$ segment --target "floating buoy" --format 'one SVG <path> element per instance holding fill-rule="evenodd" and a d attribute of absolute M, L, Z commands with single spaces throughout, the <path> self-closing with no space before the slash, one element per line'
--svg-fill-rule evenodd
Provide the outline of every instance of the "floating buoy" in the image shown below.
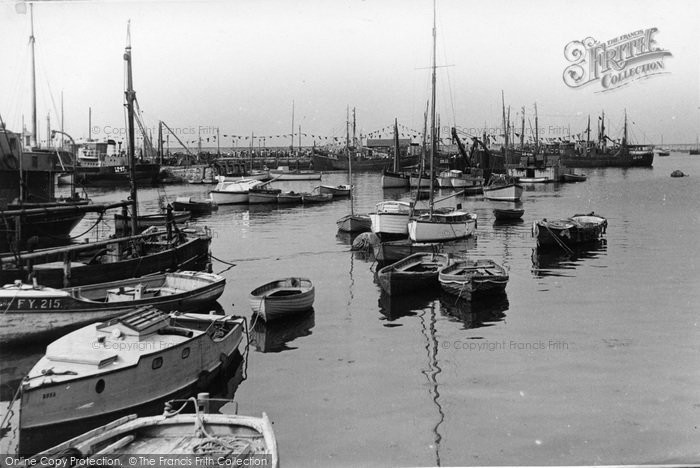
<path fill-rule="evenodd" d="M 683 177 L 687 175 L 682 172 L 683 171 L 678 170 L 674 170 L 671 174 L 671 177 Z"/>

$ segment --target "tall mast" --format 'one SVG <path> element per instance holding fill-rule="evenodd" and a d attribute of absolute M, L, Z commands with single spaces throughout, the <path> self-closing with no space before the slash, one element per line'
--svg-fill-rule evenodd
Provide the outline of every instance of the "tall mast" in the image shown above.
<path fill-rule="evenodd" d="M 50 113 L 47 113 L 47 127 L 46 142 L 46 146 L 47 148 L 51 148 L 51 130 L 50 117 Z"/>
<path fill-rule="evenodd" d="M 163 148 L 162 127 L 162 121 L 159 121 L 158 128 L 158 146 L 157 144 L 159 158 L 159 162 L 162 166 L 163 162 Z"/>
<path fill-rule="evenodd" d="M 436 1 L 433 0 L 433 46 L 432 69 L 432 88 L 431 111 L 431 148 L 430 171 L 430 191 L 429 216 L 432 220 L 433 210 L 433 206 L 434 162 L 434 158 L 436 147 L 435 131 L 436 105 L 435 101 L 436 99 Z"/>
<path fill-rule="evenodd" d="M 128 131 L 128 153 L 130 172 L 130 193 L 132 204 L 131 231 L 133 236 L 137 234 L 137 206 L 138 208 L 136 181 L 135 160 L 135 143 L 134 120 L 134 108 L 135 92 L 133 88 L 131 52 L 130 29 L 130 20 L 127 24 L 127 43 L 124 55 L 124 59 L 127 69 L 127 88 L 125 92 L 126 103 L 128 118 L 127 117 Z"/>
<path fill-rule="evenodd" d="M 91 119 L 91 107 L 89 107 L 89 123 L 88 140 L 89 142 L 92 141 L 91 132 L 92 128 Z"/>
<path fill-rule="evenodd" d="M 505 106 L 504 99 L 504 93 L 502 89 L 502 116 L 504 136 L 504 159 L 505 163 L 508 163 L 508 134 L 506 122 Z"/>
<path fill-rule="evenodd" d="M 60 123 L 61 137 L 60 143 L 61 149 L 63 149 L 64 143 L 64 112 L 63 89 L 61 92 L 61 119 Z"/>
<path fill-rule="evenodd" d="M 292 152 L 293 154 L 294 142 L 294 101 L 293 99 L 292 112 L 292 126 L 291 139 L 290 156 Z"/>
<path fill-rule="evenodd" d="M 398 173 L 400 169 L 400 151 L 399 147 L 398 128 L 397 120 L 395 117 L 394 134 L 394 172 Z"/>
<path fill-rule="evenodd" d="M 520 147 L 521 151 L 524 149 L 524 140 L 525 122 L 525 118 L 524 116 L 525 112 L 525 108 L 524 106 L 522 107 L 521 124 Z"/>
<path fill-rule="evenodd" d="M 587 147 L 588 149 L 590 142 L 590 113 L 588 116 L 587 131 L 586 149 Z"/>
<path fill-rule="evenodd" d="M 356 115 L 355 108 L 353 108 L 353 123 L 352 127 L 353 131 L 352 146 L 355 147 L 357 146 L 356 137 Z"/>
<path fill-rule="evenodd" d="M 31 75 L 32 97 L 32 130 L 30 142 L 30 146 L 34 147 L 38 145 L 37 136 L 37 113 L 36 90 L 35 54 L 35 43 L 33 17 L 33 3 L 29 3 L 30 9 L 30 16 L 31 32 L 29 41 L 31 58 L 31 68 L 32 66 Z"/>
<path fill-rule="evenodd" d="M 627 117 L 626 110 L 625 108 L 624 115 L 624 129 L 623 142 L 623 146 L 627 144 L 627 139 L 628 135 L 627 128 Z"/>
<path fill-rule="evenodd" d="M 539 153 L 539 144 L 538 125 L 538 121 L 537 106 L 535 102 L 534 106 L 535 114 L 535 153 Z"/>
<path fill-rule="evenodd" d="M 351 215 L 354 215 L 354 210 L 352 180 L 352 168 L 351 164 L 352 158 L 350 154 L 349 145 L 349 106 L 347 106 L 346 111 L 346 155 L 348 159 L 348 184 L 350 187 L 350 199 Z M 354 116 L 354 109 L 353 111 L 353 118 Z"/>
<path fill-rule="evenodd" d="M 350 147 L 349 138 L 349 106 L 347 106 L 346 113 L 346 142 L 345 149 L 347 154 L 349 154 L 349 145 Z"/>
<path fill-rule="evenodd" d="M 220 127 L 217 127 L 217 157 L 220 157 L 220 140 L 219 135 L 220 137 L 219 128 Z"/>

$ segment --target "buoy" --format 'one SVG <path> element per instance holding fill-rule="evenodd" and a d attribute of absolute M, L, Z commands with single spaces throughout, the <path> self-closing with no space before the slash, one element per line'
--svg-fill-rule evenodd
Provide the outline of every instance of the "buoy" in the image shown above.
<path fill-rule="evenodd" d="M 674 170 L 671 174 L 671 177 L 683 177 L 687 175 L 682 172 L 683 171 L 678 170 Z"/>

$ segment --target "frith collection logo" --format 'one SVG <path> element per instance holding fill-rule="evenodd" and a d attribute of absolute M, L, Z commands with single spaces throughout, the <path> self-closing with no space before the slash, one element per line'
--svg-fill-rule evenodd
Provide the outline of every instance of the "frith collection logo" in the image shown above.
<path fill-rule="evenodd" d="M 604 92 L 614 90 L 638 80 L 667 73 L 664 58 L 673 56 L 670 52 L 657 46 L 654 36 L 657 32 L 658 28 L 649 28 L 644 30 L 640 30 L 611 39 L 605 42 L 601 42 L 591 37 L 581 40 L 576 40 L 567 44 L 564 49 L 565 58 L 572 63 L 565 68 L 563 75 L 564 84 L 572 88 L 579 88 L 598 81 L 602 89 L 596 92 Z"/>

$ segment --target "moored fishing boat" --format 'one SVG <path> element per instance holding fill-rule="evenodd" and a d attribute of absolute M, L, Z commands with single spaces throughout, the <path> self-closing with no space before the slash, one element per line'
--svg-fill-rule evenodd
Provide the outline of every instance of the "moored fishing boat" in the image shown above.
<path fill-rule="evenodd" d="M 215 189 L 209 192 L 211 200 L 219 205 L 234 204 L 244 204 L 248 203 L 250 190 L 263 184 L 261 181 L 253 179 L 242 179 L 237 181 L 231 182 L 224 180 L 219 182 Z"/>
<path fill-rule="evenodd" d="M 382 288 L 387 294 L 392 295 L 401 294 L 422 289 L 427 289 L 434 288 L 439 286 L 438 277 L 438 270 L 443 267 L 449 264 L 449 256 L 445 254 L 427 253 L 415 253 L 379 270 L 377 274 L 378 280 Z"/>
<path fill-rule="evenodd" d="M 302 202 L 302 194 L 292 191 L 286 191 L 278 194 L 277 198 L 278 204 L 297 204 Z"/>
<path fill-rule="evenodd" d="M 400 238 L 404 238 L 408 236 L 408 230 L 407 226 L 412 207 L 411 203 L 400 201 L 387 200 L 376 204 L 376 211 L 369 214 L 371 221 L 371 229 L 381 240 L 388 240 Z"/>
<path fill-rule="evenodd" d="M 504 292 L 509 276 L 505 269 L 492 260 L 487 259 L 479 260 L 459 259 L 444 267 L 439 271 L 438 279 L 443 290 L 464 299 L 470 299 L 476 295 L 498 294 Z"/>
<path fill-rule="evenodd" d="M 204 199 L 197 199 L 190 197 L 177 197 L 173 203 L 174 210 L 181 211 L 187 211 L 194 215 L 195 214 L 205 214 L 218 209 L 218 205 L 212 200 L 208 198 Z"/>
<path fill-rule="evenodd" d="M 292 170 L 287 166 L 279 166 L 278 168 L 269 170 L 269 175 L 277 180 L 285 181 L 302 180 L 321 180 L 322 176 L 320 172 L 309 170 Z"/>
<path fill-rule="evenodd" d="M 523 190 L 522 186 L 520 185 L 511 178 L 503 174 L 492 174 L 487 184 L 483 188 L 484 198 L 497 201 L 517 201 L 521 198 Z"/>
<path fill-rule="evenodd" d="M 605 233 L 608 225 L 606 218 L 596 215 L 592 212 L 588 214 L 578 214 L 566 219 L 548 221 L 547 219 L 533 222 L 533 235 L 537 240 L 537 246 L 543 248 L 557 246 L 566 248 L 568 246 L 598 241 Z"/>
<path fill-rule="evenodd" d="M 521 219 L 524 213 L 524 209 L 505 209 L 497 208 L 493 210 L 494 217 L 495 215 L 496 220 L 503 221 Z"/>
<path fill-rule="evenodd" d="M 273 281 L 255 289 L 249 294 L 249 303 L 253 311 L 266 321 L 268 321 L 307 311 L 312 308 L 315 297 L 315 289 L 311 281 L 306 278 L 291 277 Z"/>
<path fill-rule="evenodd" d="M 394 132 L 394 150 L 393 167 L 391 171 L 386 169 L 383 172 L 381 182 L 382 188 L 407 188 L 410 184 L 410 177 L 402 172 L 401 173 L 400 160 L 400 151 L 398 133 L 398 126 L 397 119 L 395 119 Z"/>
<path fill-rule="evenodd" d="M 226 278 L 209 273 L 189 271 L 170 273 L 62 289 L 50 288 L 18 281 L 14 284 L 7 284 L 0 289 L 0 306 L 4 312 L 0 317 L 0 342 L 7 343 L 36 339 L 47 333 L 53 334 L 69 327 L 78 327 L 100 320 L 106 320 L 127 312 L 135 307 L 150 305 L 164 311 L 177 310 L 181 312 L 194 311 L 198 308 L 214 301 L 223 293 Z"/>
<path fill-rule="evenodd" d="M 410 219 L 407 226 L 409 237 L 413 242 L 442 242 L 472 236 L 477 227 L 477 214 L 463 210 L 459 204 L 455 209 L 441 209 L 433 210 L 431 206 L 430 212 L 417 215 Z"/>
<path fill-rule="evenodd" d="M 141 214 L 137 216 L 137 229 L 139 233 L 151 227 L 164 227 L 170 222 L 177 224 L 184 223 L 189 220 L 191 215 L 189 211 L 172 211 L 170 214 L 166 213 Z M 122 233 L 126 233 L 130 232 L 132 223 L 131 216 L 120 213 L 114 214 L 115 226 L 115 231 Z"/>
<path fill-rule="evenodd" d="M 163 415 L 138 418 L 134 415 L 125 416 L 110 423 L 87 432 L 35 455 L 25 461 L 25 466 L 44 464 L 52 466 L 63 466 L 68 453 L 75 461 L 99 460 L 116 465 L 133 465 L 134 456 L 143 455 L 149 461 L 162 460 L 153 454 L 159 454 L 168 462 L 181 466 L 194 464 L 195 455 L 230 466 L 268 466 L 276 468 L 280 465 L 276 439 L 270 420 L 264 412 L 261 417 L 243 416 L 236 414 L 234 402 L 223 400 L 208 399 L 208 394 L 204 393 L 188 400 L 170 400 Z M 218 405 L 220 413 L 213 407 Z"/>
<path fill-rule="evenodd" d="M 350 185 L 340 185 L 336 186 L 322 185 L 320 187 L 320 194 L 330 194 L 334 197 L 338 198 L 343 197 L 350 196 L 351 190 L 352 189 Z"/>
<path fill-rule="evenodd" d="M 369 215 L 365 214 L 349 214 L 339 219 L 336 223 L 339 230 L 345 232 L 358 233 L 371 231 L 372 223 Z"/>
<path fill-rule="evenodd" d="M 70 333 L 48 345 L 46 353 L 35 365 L 22 382 L 20 424 L 21 429 L 41 427 L 68 422 L 87 421 L 189 391 L 211 380 L 239 347 L 243 334 L 243 320 L 235 317 L 207 314 L 167 314 L 151 307 L 143 307 L 109 321 L 90 325 Z"/>
<path fill-rule="evenodd" d="M 567 173 L 562 175 L 562 178 L 564 182 L 579 182 L 584 181 L 588 178 L 585 174 L 573 173 Z"/>
<path fill-rule="evenodd" d="M 379 242 L 373 246 L 373 252 L 375 260 L 379 263 L 385 265 L 395 262 L 415 253 L 442 253 L 442 243 L 435 242 L 431 243 L 416 243 L 408 239 L 402 239 L 393 241 Z"/>
<path fill-rule="evenodd" d="M 272 189 L 259 186 L 249 189 L 249 195 L 248 204 L 276 204 L 278 201 L 278 196 L 282 193 L 282 189 Z"/>
<path fill-rule="evenodd" d="M 308 204 L 325 203 L 333 200 L 333 195 L 329 194 L 314 193 L 302 192 L 302 201 L 304 204 Z"/>

